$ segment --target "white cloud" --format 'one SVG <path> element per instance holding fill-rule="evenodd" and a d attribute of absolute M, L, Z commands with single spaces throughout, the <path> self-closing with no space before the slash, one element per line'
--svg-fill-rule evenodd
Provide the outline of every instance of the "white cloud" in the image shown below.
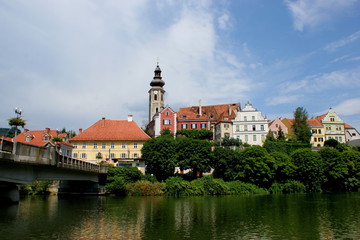
<path fill-rule="evenodd" d="M 341 47 L 345 46 L 355 41 L 360 38 L 360 31 L 358 31 L 338 41 L 330 43 L 331 44 L 326 45 L 324 49 L 327 51 L 334 51 Z"/>
<path fill-rule="evenodd" d="M 342 13 L 344 10 L 348 9 L 355 4 L 359 0 L 347 0 L 345 1 L 333 0 L 285 0 L 284 1 L 290 11 L 292 15 L 293 19 L 294 28 L 299 31 L 303 31 L 305 27 L 315 27 L 334 18 L 336 14 Z"/>
<path fill-rule="evenodd" d="M 267 99 L 267 105 L 272 106 L 274 106 L 282 104 L 287 104 L 296 102 L 304 96 L 302 95 L 293 95 L 291 96 L 277 96 Z"/>
<path fill-rule="evenodd" d="M 230 24 L 230 17 L 228 13 L 224 13 L 219 17 L 218 18 L 218 24 L 220 29 L 225 30 L 229 28 Z"/>
<path fill-rule="evenodd" d="M 345 101 L 333 107 L 333 108 L 337 113 L 338 114 L 346 116 L 355 115 L 360 114 L 360 98 L 353 98 L 351 99 L 345 100 Z"/>

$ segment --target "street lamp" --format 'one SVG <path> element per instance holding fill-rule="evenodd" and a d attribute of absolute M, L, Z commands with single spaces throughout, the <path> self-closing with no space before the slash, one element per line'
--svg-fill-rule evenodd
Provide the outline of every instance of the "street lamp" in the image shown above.
<path fill-rule="evenodd" d="M 16 124 L 15 126 L 15 134 L 14 139 L 13 150 L 13 154 L 17 153 L 16 152 L 16 137 L 18 129 Z M 21 109 L 20 109 L 16 107 L 15 110 L 16 118 L 18 119 L 20 118 L 22 113 Z"/>

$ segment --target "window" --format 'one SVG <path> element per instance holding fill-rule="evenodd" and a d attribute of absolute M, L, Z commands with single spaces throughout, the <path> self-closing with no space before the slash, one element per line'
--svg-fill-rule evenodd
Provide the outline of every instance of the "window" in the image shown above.
<path fill-rule="evenodd" d="M 244 131 L 248 131 L 248 126 L 246 125 L 244 125 Z"/>
<path fill-rule="evenodd" d="M 252 125 L 252 131 L 256 131 L 256 125 Z"/>
<path fill-rule="evenodd" d="M 77 158 L 78 156 L 78 154 L 77 153 L 73 153 L 73 158 Z"/>
<path fill-rule="evenodd" d="M 201 123 L 200 125 L 202 129 L 206 129 L 206 123 Z"/>
<path fill-rule="evenodd" d="M 323 142 L 325 140 L 322 138 L 318 138 L 319 143 L 320 142 Z"/>
<path fill-rule="evenodd" d="M 334 117 L 330 117 L 330 121 L 333 122 L 335 121 Z"/>
<path fill-rule="evenodd" d="M 86 143 L 83 143 L 82 146 L 83 149 L 87 148 L 86 147 Z"/>
<path fill-rule="evenodd" d="M 87 158 L 87 154 L 85 153 L 81 153 L 81 159 L 86 159 Z"/>
<path fill-rule="evenodd" d="M 169 112 L 168 111 L 164 114 L 167 116 L 169 116 Z"/>
<path fill-rule="evenodd" d="M 318 133 L 321 134 L 321 129 L 318 129 Z"/>
<path fill-rule="evenodd" d="M 157 98 L 157 94 L 154 94 L 154 99 L 156 102 Z"/>
<path fill-rule="evenodd" d="M 181 127 L 182 125 L 182 129 L 187 129 L 187 124 L 182 124 Z"/>
<path fill-rule="evenodd" d="M 102 143 L 102 149 L 105 149 L 106 147 L 106 143 Z"/>
<path fill-rule="evenodd" d="M 158 108 L 156 108 L 156 114 L 158 112 Z"/>
<path fill-rule="evenodd" d="M 339 137 L 339 142 L 342 142 L 342 137 Z"/>
<path fill-rule="evenodd" d="M 164 119 L 163 122 L 164 125 L 171 125 L 171 120 L 169 119 Z"/>
<path fill-rule="evenodd" d="M 264 125 L 261 125 L 261 131 L 262 131 L 266 130 L 264 129 Z"/>
<path fill-rule="evenodd" d="M 121 153 L 121 158 L 126 158 L 126 153 Z"/>
<path fill-rule="evenodd" d="M 134 153 L 133 156 L 133 158 L 138 158 L 138 154 L 136 153 Z"/>
<path fill-rule="evenodd" d="M 314 138 L 314 142 L 317 142 L 317 138 Z"/>
<path fill-rule="evenodd" d="M 125 149 L 126 147 L 126 143 L 122 143 L 122 148 Z"/>
<path fill-rule="evenodd" d="M 115 144 L 114 143 L 110 143 L 110 147 L 111 149 L 115 148 Z"/>
<path fill-rule="evenodd" d="M 237 125 L 236 128 L 236 132 L 239 132 L 240 130 L 239 125 Z"/>
<path fill-rule="evenodd" d="M 255 121 L 255 116 L 252 116 L 252 121 Z"/>
<path fill-rule="evenodd" d="M 255 135 L 253 135 L 253 140 L 254 142 L 257 141 L 257 136 Z"/>
<path fill-rule="evenodd" d="M 192 123 L 191 126 L 192 129 L 196 129 L 197 128 L 197 124 L 196 123 Z"/>
<path fill-rule="evenodd" d="M 245 142 L 248 142 L 248 135 L 245 135 Z"/>
<path fill-rule="evenodd" d="M 183 115 L 182 118 L 186 119 L 187 116 L 185 115 Z"/>
<path fill-rule="evenodd" d="M 73 145 L 75 150 L 78 146 L 78 145 L 79 144 L 75 143 Z"/>
<path fill-rule="evenodd" d="M 115 153 L 110 153 L 110 157 L 111 159 L 115 158 Z"/>
<path fill-rule="evenodd" d="M 247 116 L 244 116 L 244 121 L 247 121 Z"/>
<path fill-rule="evenodd" d="M 26 135 L 26 142 L 30 142 L 32 139 L 32 137 L 28 135 L 27 137 Z"/>
<path fill-rule="evenodd" d="M 135 142 L 133 146 L 135 150 L 136 149 L 138 148 L 138 144 L 136 143 Z"/>
<path fill-rule="evenodd" d="M 94 149 L 97 149 L 98 145 L 97 143 L 94 143 L 93 146 Z"/>

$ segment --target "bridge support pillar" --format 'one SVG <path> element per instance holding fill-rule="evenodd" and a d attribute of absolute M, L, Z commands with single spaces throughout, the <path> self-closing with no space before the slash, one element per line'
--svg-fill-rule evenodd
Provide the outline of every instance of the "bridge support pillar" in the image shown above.
<path fill-rule="evenodd" d="M 18 203 L 20 198 L 19 193 L 19 191 L 17 185 L 12 183 L 0 182 L 0 202 L 9 203 Z"/>

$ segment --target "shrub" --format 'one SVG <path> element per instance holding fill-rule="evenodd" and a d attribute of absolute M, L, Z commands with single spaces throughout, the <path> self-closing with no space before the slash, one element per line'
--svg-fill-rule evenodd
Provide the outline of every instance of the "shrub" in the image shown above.
<path fill-rule="evenodd" d="M 113 177 L 111 182 L 106 184 L 105 187 L 106 192 L 107 194 L 124 195 L 126 194 L 126 187 L 125 189 L 126 182 L 124 178 L 119 176 L 114 176 L 116 177 Z"/>
<path fill-rule="evenodd" d="M 142 180 L 134 183 L 130 183 L 126 185 L 126 190 L 128 195 L 131 196 L 154 196 L 163 195 L 164 193 L 164 188 L 165 188 L 164 184 L 162 184 L 158 182 L 152 183 L 148 181 L 146 181 Z"/>
<path fill-rule="evenodd" d="M 225 182 L 221 179 L 215 179 L 211 176 L 206 176 L 193 181 L 196 184 L 202 185 L 202 186 L 204 190 L 205 194 L 210 195 L 224 195 L 228 194 L 229 189 Z"/>
<path fill-rule="evenodd" d="M 229 190 L 228 189 L 228 194 L 234 195 L 243 194 L 264 194 L 268 193 L 266 190 L 255 185 L 250 183 L 246 183 L 239 181 L 232 181 L 230 182 L 226 182 L 227 185 Z"/>
<path fill-rule="evenodd" d="M 135 182 L 141 180 L 143 176 L 140 170 L 136 167 L 117 167 L 109 166 L 108 171 L 108 182 L 111 182 L 114 178 L 115 177 L 121 177 L 128 183 Z"/>
<path fill-rule="evenodd" d="M 298 181 L 292 180 L 290 180 L 283 184 L 283 193 L 301 193 L 305 192 L 306 188 L 306 186 L 300 182 Z"/>

